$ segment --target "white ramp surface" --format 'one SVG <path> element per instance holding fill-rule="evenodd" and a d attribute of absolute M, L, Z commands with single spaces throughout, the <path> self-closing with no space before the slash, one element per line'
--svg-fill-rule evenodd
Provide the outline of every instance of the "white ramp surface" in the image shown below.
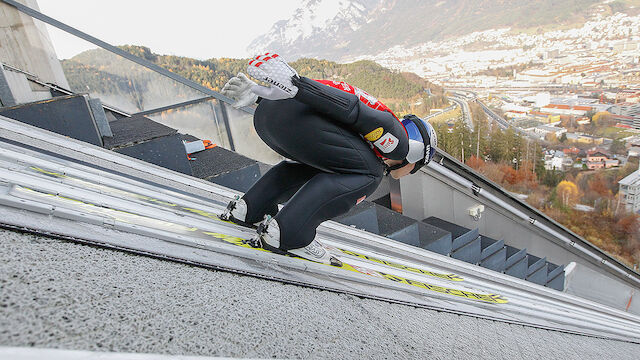
<path fill-rule="evenodd" d="M 559 358 L 578 359 L 610 357 L 634 359 L 640 350 L 640 324 L 636 316 L 572 296 L 330 222 L 323 225 L 319 232 L 325 243 L 348 251 L 341 254 L 352 269 L 331 267 L 235 245 L 237 239 L 249 236 L 248 230 L 214 220 L 233 191 L 39 130 L 3 120 L 0 138 L 0 221 L 5 229 L 0 232 L 0 345 L 122 352 L 266 358 L 317 358 L 338 357 L 361 358 Z M 24 144 L 39 143 L 37 151 Z"/>

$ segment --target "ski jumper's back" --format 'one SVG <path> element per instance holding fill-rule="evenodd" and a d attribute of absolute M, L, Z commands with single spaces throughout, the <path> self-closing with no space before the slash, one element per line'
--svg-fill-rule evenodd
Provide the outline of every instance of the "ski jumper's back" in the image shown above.
<path fill-rule="evenodd" d="M 293 81 L 299 90 L 293 99 L 273 101 L 262 99 L 257 107 L 254 118 L 254 124 L 258 134 L 267 145 L 284 157 L 316 168 L 329 173 L 354 173 L 382 176 L 384 169 L 381 159 L 403 160 L 408 153 L 408 137 L 402 124 L 386 106 L 365 92 L 346 83 L 327 80 L 317 81 L 302 77 Z"/>

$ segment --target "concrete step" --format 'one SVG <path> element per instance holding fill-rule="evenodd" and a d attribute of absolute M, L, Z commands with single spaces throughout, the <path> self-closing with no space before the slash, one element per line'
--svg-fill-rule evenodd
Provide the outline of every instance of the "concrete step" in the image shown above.
<path fill-rule="evenodd" d="M 98 130 L 89 105 L 87 95 L 72 95 L 57 97 L 53 99 L 22 104 L 9 107 L 0 108 L 0 115 L 8 117 L 27 124 L 99 146 L 103 146 L 103 142 Z"/>
<path fill-rule="evenodd" d="M 518 278 L 525 279 L 529 267 L 528 264 L 526 249 L 519 249 L 506 245 L 506 254 L 505 269 L 504 273 Z"/>
<path fill-rule="evenodd" d="M 416 221 L 399 213 L 372 202 L 368 201 L 364 201 L 354 207 L 346 214 L 338 217 L 335 220 L 341 223 L 374 233 L 383 236 L 387 236 L 398 233 L 402 238 L 402 231 L 416 222 Z"/>
<path fill-rule="evenodd" d="M 526 280 L 544 286 L 547 282 L 548 266 L 545 262 L 542 267 L 537 270 L 529 275 L 527 275 Z"/>
<path fill-rule="evenodd" d="M 401 242 L 415 246 L 444 255 L 449 255 L 451 252 L 451 233 L 431 225 L 419 222 L 415 222 L 415 223 L 407 227 L 387 236 L 388 237 Z"/>
<path fill-rule="evenodd" d="M 451 252 L 451 233 L 428 224 L 422 223 L 377 204 L 373 202 L 365 201 L 352 208 L 347 214 L 338 217 L 334 220 L 343 224 L 351 226 L 399 241 L 403 243 L 429 250 L 442 254 L 447 255 Z"/>
<path fill-rule="evenodd" d="M 479 265 L 488 269 L 500 272 L 504 272 L 506 265 L 506 248 L 503 246 L 501 249 L 489 256 L 481 260 Z"/>
<path fill-rule="evenodd" d="M 430 217 L 421 221 L 423 222 L 437 227 L 450 232 L 452 235 L 452 251 L 455 251 L 473 241 L 477 240 L 479 236 L 479 232 L 477 228 L 475 229 L 469 229 L 436 217 Z"/>
<path fill-rule="evenodd" d="M 451 253 L 451 257 L 470 263 L 475 264 L 479 264 L 481 257 L 481 238 L 478 236 L 476 239 L 469 242 L 463 246 L 458 248 Z"/>
<path fill-rule="evenodd" d="M 528 267 L 526 255 L 524 255 L 526 256 L 509 267 L 506 268 L 504 273 L 521 279 L 525 279 L 527 273 Z"/>
<path fill-rule="evenodd" d="M 547 270 L 548 270 L 546 283 L 545 286 L 561 291 L 564 291 L 565 274 L 564 270 L 564 266 L 559 266 L 553 263 L 547 262 Z"/>
<path fill-rule="evenodd" d="M 504 248 L 504 240 L 497 240 L 480 234 L 481 242 L 481 260 L 485 259 L 491 256 Z"/>
<path fill-rule="evenodd" d="M 514 265 L 515 263 L 520 261 L 526 257 L 526 249 L 520 249 L 507 245 L 506 246 L 506 257 L 505 268 L 508 268 Z"/>
<path fill-rule="evenodd" d="M 113 136 L 103 138 L 105 147 L 119 153 L 127 155 L 162 167 L 186 174 L 192 175 L 192 170 L 179 134 L 176 130 L 156 122 L 143 116 L 133 116 L 120 118 L 109 123 Z"/>
<path fill-rule="evenodd" d="M 214 148 L 208 149 L 192 154 L 190 163 L 192 168 L 193 176 L 242 192 L 246 192 L 263 174 L 267 172 L 270 166 L 244 156 L 216 145 Z M 200 140 L 196 137 L 191 135 L 182 135 L 182 140 L 189 142 Z"/>
<path fill-rule="evenodd" d="M 531 254 L 528 254 L 528 267 L 526 279 L 527 280 L 540 285 L 546 285 L 548 272 L 546 257 L 542 258 L 537 257 Z"/>
<path fill-rule="evenodd" d="M 113 151 L 123 154 L 169 169 L 188 175 L 192 175 L 192 171 L 182 142 L 179 134 L 172 134 L 174 135 L 165 136 L 125 147 L 116 149 Z"/>
<path fill-rule="evenodd" d="M 546 257 L 540 258 L 531 254 L 528 254 L 528 269 L 527 274 L 528 276 L 536 272 L 543 267 L 546 263 Z"/>

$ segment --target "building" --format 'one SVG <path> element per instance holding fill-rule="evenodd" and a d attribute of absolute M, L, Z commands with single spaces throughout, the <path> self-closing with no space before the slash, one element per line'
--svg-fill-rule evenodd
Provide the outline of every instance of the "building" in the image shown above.
<path fill-rule="evenodd" d="M 626 125 L 628 125 L 635 129 L 640 129 L 640 103 L 622 103 L 620 104 L 614 105 L 609 108 L 609 112 L 618 116 L 614 116 L 614 119 L 620 123 Z"/>
<path fill-rule="evenodd" d="M 590 106 L 574 105 L 556 104 L 550 104 L 541 108 L 541 111 L 547 112 L 553 114 L 569 115 L 578 116 L 586 116 L 587 112 L 592 111 L 593 108 Z"/>
<path fill-rule="evenodd" d="M 568 156 L 577 157 L 581 150 L 575 147 L 570 147 L 572 148 L 566 148 L 562 150 L 565 155 Z"/>
<path fill-rule="evenodd" d="M 640 156 L 640 147 L 636 146 L 632 146 L 628 149 L 627 156 L 631 157 L 635 157 Z"/>
<path fill-rule="evenodd" d="M 598 145 L 604 143 L 604 138 L 600 137 L 595 137 L 590 135 L 579 133 L 570 133 L 566 132 L 567 140 L 568 140 L 573 142 Z"/>
<path fill-rule="evenodd" d="M 555 170 L 564 171 L 567 165 L 567 159 L 571 163 L 571 159 L 564 154 L 563 152 L 558 150 L 559 151 L 550 151 L 545 154 L 545 170 Z M 571 166 L 571 164 L 568 165 Z"/>
<path fill-rule="evenodd" d="M 592 170 L 596 169 L 609 168 L 619 166 L 619 159 L 610 159 L 609 155 L 603 152 L 599 151 L 588 152 L 586 164 L 588 169 Z"/>
<path fill-rule="evenodd" d="M 538 134 L 539 135 L 543 138 L 548 134 L 552 134 L 559 138 L 563 133 L 567 133 L 567 129 L 559 127 L 552 126 L 546 125 L 542 125 L 538 126 L 533 129 L 534 133 Z"/>
<path fill-rule="evenodd" d="M 640 213 L 640 170 L 637 170 L 626 177 L 619 181 L 619 200 L 625 207 L 627 211 L 631 211 L 636 213 Z"/>

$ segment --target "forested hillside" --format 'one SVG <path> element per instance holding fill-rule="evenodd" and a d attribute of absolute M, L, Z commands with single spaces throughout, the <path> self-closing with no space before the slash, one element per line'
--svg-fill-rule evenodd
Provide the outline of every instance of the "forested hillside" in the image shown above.
<path fill-rule="evenodd" d="M 441 88 L 414 74 L 394 72 L 371 61 L 360 61 L 348 64 L 340 64 L 326 60 L 300 59 L 290 64 L 302 75 L 312 78 L 345 81 L 366 91 L 383 101 L 400 115 L 406 113 L 412 112 L 422 116 L 427 114 L 431 108 L 440 108 L 448 104 Z M 149 101 L 140 96 L 139 92 L 154 92 L 157 96 L 172 96 L 172 92 L 164 93 L 167 89 L 158 89 L 159 76 L 136 64 L 101 50 L 89 50 L 62 62 L 67 78 L 73 90 L 78 92 L 95 91 L 111 94 L 113 98 L 120 96 L 129 97 L 129 106 L 149 109 Z M 230 77 L 238 73 L 246 71 L 247 59 L 233 59 L 227 58 L 200 60 L 170 55 L 159 55 L 154 53 L 147 47 L 126 45 L 120 48 L 218 92 Z M 179 86 L 173 89 L 173 96 L 178 100 L 187 98 L 186 90 Z"/>

